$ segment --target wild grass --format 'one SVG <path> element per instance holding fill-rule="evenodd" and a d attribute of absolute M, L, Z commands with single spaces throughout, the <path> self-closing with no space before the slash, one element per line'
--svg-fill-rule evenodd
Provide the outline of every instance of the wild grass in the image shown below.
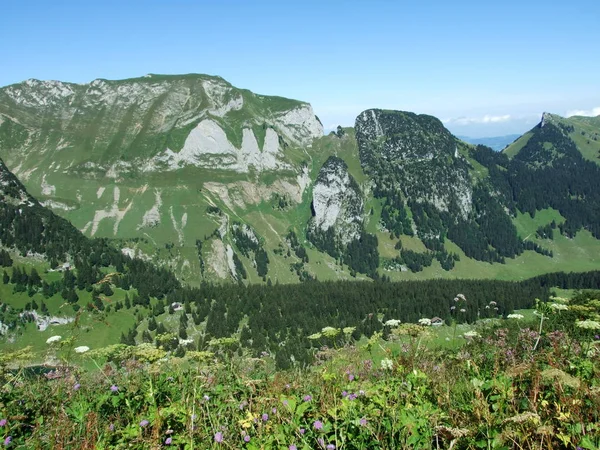
<path fill-rule="evenodd" d="M 275 355 L 264 354 L 259 358 L 249 358 L 233 339 L 213 340 L 209 352 L 189 352 L 181 359 L 147 343 L 132 347 L 117 345 L 81 354 L 74 353 L 72 341 L 51 344 L 48 349 L 64 362 L 42 377 L 26 369 L 27 349 L 0 356 L 0 436 L 10 448 L 106 448 L 287 449 L 496 448 L 595 449 L 600 445 L 599 316 L 599 293 L 583 293 L 568 300 L 555 297 L 552 302 L 564 308 L 539 303 L 535 314 L 489 319 L 468 326 L 436 328 L 421 324 L 401 324 L 388 320 L 381 332 L 354 343 L 350 330 L 329 327 L 313 336 L 315 362 L 311 366 L 285 371 L 275 371 Z M 98 368 L 92 371 L 81 368 L 85 360 Z"/>

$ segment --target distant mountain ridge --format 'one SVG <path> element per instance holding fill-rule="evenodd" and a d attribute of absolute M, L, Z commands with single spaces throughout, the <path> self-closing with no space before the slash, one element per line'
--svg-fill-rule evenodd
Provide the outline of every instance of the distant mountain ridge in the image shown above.
<path fill-rule="evenodd" d="M 308 102 L 263 96 L 233 86 L 218 77 L 195 74 L 178 76 L 155 75 L 120 81 L 97 80 L 86 85 L 32 80 L 0 89 L 0 156 L 33 196 L 90 237 L 112 237 L 128 256 L 146 259 L 175 272 L 181 280 L 194 285 L 207 281 L 227 280 L 247 283 L 357 278 L 490 277 L 519 278 L 524 266 L 530 275 L 570 268 L 577 248 L 582 270 L 600 269 L 598 237 L 600 218 L 599 180 L 600 124 L 593 118 L 563 118 L 545 113 L 540 124 L 498 153 L 483 144 L 471 145 L 452 135 L 437 118 L 408 112 L 372 109 L 360 113 L 353 128 L 339 128 L 327 136 Z"/>

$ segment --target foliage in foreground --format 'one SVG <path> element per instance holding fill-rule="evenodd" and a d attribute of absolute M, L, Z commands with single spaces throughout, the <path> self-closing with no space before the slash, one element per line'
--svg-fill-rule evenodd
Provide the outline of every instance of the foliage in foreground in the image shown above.
<path fill-rule="evenodd" d="M 10 448 L 176 448 L 379 449 L 402 448 L 577 448 L 594 449 L 600 446 L 599 294 L 585 293 L 568 302 L 558 298 L 552 303 L 538 304 L 536 319 L 530 322 L 515 313 L 504 320 L 488 320 L 462 336 L 436 342 L 434 330 L 424 318 L 419 325 L 387 321 L 383 333 L 377 333 L 367 341 L 318 351 L 315 365 L 303 371 L 275 372 L 272 357 L 250 358 L 227 351 L 231 342 L 223 339 L 216 352 L 188 352 L 185 359 L 165 356 L 165 352 L 150 345 L 132 347 L 118 346 L 86 354 L 95 361 L 106 360 L 102 370 L 87 372 L 63 366 L 45 377 L 35 377 L 23 371 L 3 370 L 0 391 L 0 436 Z M 326 339 L 338 334 L 351 335 L 351 331 L 327 327 L 313 339 Z M 22 352 L 0 358 L 2 362 L 26 355 Z"/>

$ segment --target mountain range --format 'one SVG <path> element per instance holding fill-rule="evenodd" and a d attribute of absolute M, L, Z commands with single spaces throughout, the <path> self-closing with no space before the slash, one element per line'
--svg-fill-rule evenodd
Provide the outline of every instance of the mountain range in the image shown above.
<path fill-rule="evenodd" d="M 498 153 L 483 145 L 470 144 L 452 135 L 435 116 L 370 108 L 358 115 L 354 127 L 341 127 L 324 137 L 321 123 L 308 103 L 258 94 L 235 87 L 219 77 L 192 74 L 179 76 L 152 75 L 120 81 L 98 80 L 85 84 L 30 80 L 0 89 L 0 157 L 25 188 L 22 199 L 29 198 L 66 219 L 88 237 L 109 238 L 121 253 L 171 270 L 182 281 L 194 287 L 205 281 L 270 282 L 288 283 L 309 280 L 388 278 L 393 280 L 440 277 L 520 279 L 557 270 L 591 270 L 600 268 L 600 117 L 562 117 L 545 112 L 539 124 Z M 68 248 L 65 254 L 45 254 L 49 258 L 69 260 Z"/>

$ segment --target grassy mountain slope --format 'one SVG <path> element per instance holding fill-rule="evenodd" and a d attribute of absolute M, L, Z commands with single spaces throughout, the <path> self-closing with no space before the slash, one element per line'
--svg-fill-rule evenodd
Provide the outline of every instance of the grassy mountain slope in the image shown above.
<path fill-rule="evenodd" d="M 554 114 L 544 113 L 542 123 L 552 123 L 564 128 L 569 138 L 573 140 L 581 154 L 586 160 L 600 164 L 600 117 L 594 117 L 574 116 L 566 118 Z M 514 142 L 508 146 L 502 151 L 510 158 L 515 157 L 526 144 L 532 135 L 532 130 L 519 138 Z"/>

